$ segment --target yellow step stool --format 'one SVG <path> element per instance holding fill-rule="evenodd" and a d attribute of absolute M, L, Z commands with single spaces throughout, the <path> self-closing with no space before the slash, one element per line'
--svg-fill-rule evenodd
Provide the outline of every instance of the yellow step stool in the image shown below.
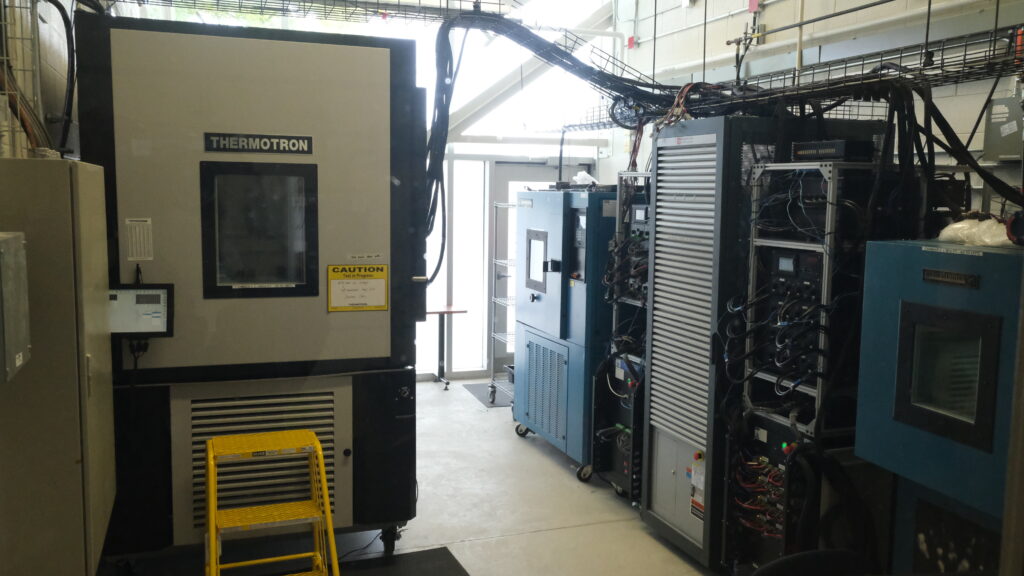
<path fill-rule="evenodd" d="M 291 576 L 339 576 L 339 571 L 326 473 L 322 448 L 314 432 L 306 429 L 277 432 L 214 437 L 207 441 L 207 517 L 206 576 L 221 576 L 221 570 L 307 558 L 311 560 L 311 570 Z M 223 462 L 301 454 L 308 453 L 311 491 L 309 500 L 231 509 L 217 509 L 217 464 Z M 311 524 L 314 537 L 314 551 L 297 554 L 221 564 L 221 534 L 227 532 L 296 525 Z"/>

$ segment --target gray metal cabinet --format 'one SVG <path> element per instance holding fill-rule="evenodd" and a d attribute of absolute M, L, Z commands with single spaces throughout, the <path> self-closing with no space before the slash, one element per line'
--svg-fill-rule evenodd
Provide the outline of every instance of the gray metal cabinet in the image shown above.
<path fill-rule="evenodd" d="M 697 456 L 701 449 L 681 441 L 655 428 L 652 439 L 652 461 L 650 488 L 650 512 L 676 528 L 698 546 L 702 546 L 705 509 L 706 473 L 704 467 L 703 455 Z"/>
<path fill-rule="evenodd" d="M 96 574 L 115 494 L 110 338 L 107 322 L 108 270 L 103 172 L 100 167 L 62 160 L 26 160 L 0 159 L 0 230 L 24 232 L 26 242 L 32 358 L 10 382 L 0 386 L 0 517 L 0 576 L 21 576 L 26 574 L 69 575 Z"/>

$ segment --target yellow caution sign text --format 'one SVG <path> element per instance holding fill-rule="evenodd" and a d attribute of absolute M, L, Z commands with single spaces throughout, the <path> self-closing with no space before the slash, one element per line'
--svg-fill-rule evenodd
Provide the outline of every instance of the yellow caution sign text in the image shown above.
<path fill-rule="evenodd" d="M 336 265 L 328 266 L 328 312 L 371 311 L 388 310 L 388 282 L 389 274 L 387 265 L 362 264 L 358 265 Z"/>

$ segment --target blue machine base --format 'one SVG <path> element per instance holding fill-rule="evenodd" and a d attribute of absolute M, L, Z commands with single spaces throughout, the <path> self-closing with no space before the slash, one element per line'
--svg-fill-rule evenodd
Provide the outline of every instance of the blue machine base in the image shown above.
<path fill-rule="evenodd" d="M 583 346 L 553 337 L 517 322 L 516 336 L 515 393 L 513 416 L 519 422 L 579 463 L 589 463 L 591 459 L 591 439 L 592 378 L 597 354 L 590 354 Z"/>

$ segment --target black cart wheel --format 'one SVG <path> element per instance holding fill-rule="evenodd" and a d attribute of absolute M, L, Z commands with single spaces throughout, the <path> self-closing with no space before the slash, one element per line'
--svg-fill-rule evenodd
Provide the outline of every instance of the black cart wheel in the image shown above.
<path fill-rule="evenodd" d="M 625 496 L 627 491 L 623 488 L 617 485 L 613 485 L 616 494 L 619 496 Z"/>
<path fill-rule="evenodd" d="M 496 400 L 496 388 L 492 385 L 489 390 L 489 403 L 494 404 Z"/>
<path fill-rule="evenodd" d="M 577 479 L 581 482 L 585 483 L 589 482 L 591 478 L 593 473 L 593 469 L 592 465 L 588 464 L 579 467 L 576 472 Z"/>
<path fill-rule="evenodd" d="M 395 550 L 396 542 L 399 539 L 398 526 L 393 526 L 383 529 L 382 532 L 381 538 L 384 548 L 385 555 L 389 556 L 393 554 Z"/>
<path fill-rule="evenodd" d="M 526 437 L 530 432 L 529 428 L 528 428 L 522 424 L 518 424 L 515 429 L 516 434 L 521 437 Z"/>

